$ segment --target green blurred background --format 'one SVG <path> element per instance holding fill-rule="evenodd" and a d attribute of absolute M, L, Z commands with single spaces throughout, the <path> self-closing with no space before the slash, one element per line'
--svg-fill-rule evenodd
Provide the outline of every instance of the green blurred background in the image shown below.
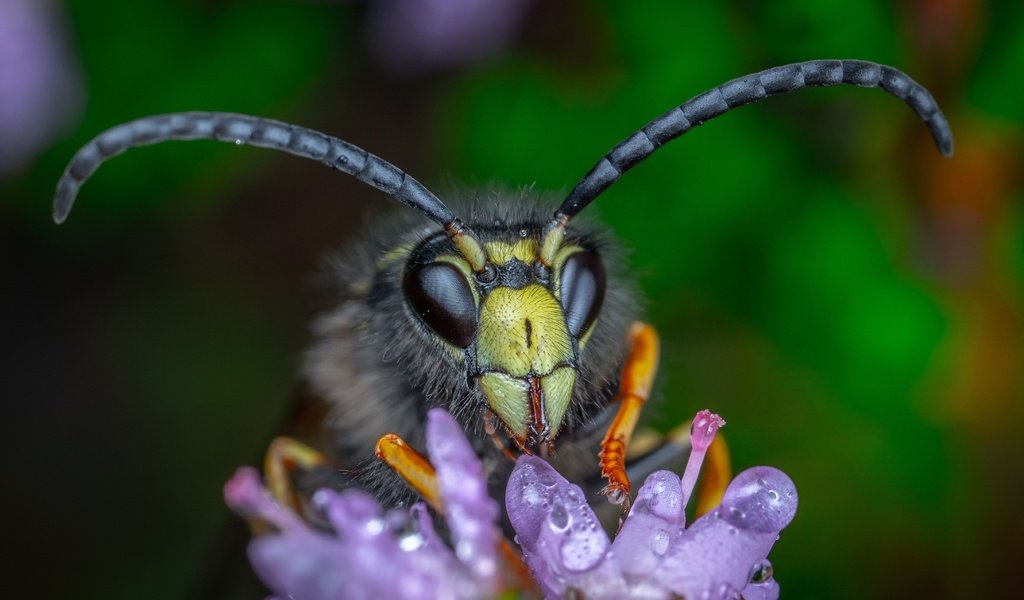
<path fill-rule="evenodd" d="M 591 208 L 632 247 L 631 263 L 664 341 L 659 399 L 647 415 L 666 428 L 706 406 L 725 416 L 735 468 L 769 463 L 788 472 L 801 492 L 800 510 L 771 555 L 785 598 L 1013 597 L 1024 552 L 1024 435 L 1024 303 L 1024 217 L 1020 169 L 1024 148 L 1024 6 L 1017 0 L 815 1 L 646 2 L 492 0 L 485 12 L 472 0 L 437 0 L 452 13 L 432 33 L 430 19 L 409 18 L 399 2 L 176 0 L 47 2 L 44 21 L 58 51 L 23 55 L 55 73 L 53 90 L 25 105 L 41 113 L 38 139 L 0 172 L 2 386 L 7 574 L 22 597 L 170 598 L 228 596 L 208 574 L 245 569 L 219 489 L 237 465 L 255 463 L 285 418 L 309 318 L 331 301 L 311 283 L 321 255 L 342 245 L 371 211 L 402 210 L 383 195 L 345 176 L 284 155 L 208 142 L 170 144 L 132 152 L 109 163 L 87 184 L 67 225 L 52 225 L 49 204 L 54 184 L 74 149 L 108 126 L 146 114 L 192 109 L 249 112 L 313 126 L 365 147 L 439 189 L 496 182 L 564 193 L 617 141 L 672 106 L 727 79 L 774 65 L 816 58 L 859 58 L 896 65 L 933 90 L 955 130 L 956 156 L 942 160 L 910 109 L 877 90 L 808 90 L 738 110 L 680 139 L 625 176 Z M 2 11 L 37 0 L 3 0 Z"/>

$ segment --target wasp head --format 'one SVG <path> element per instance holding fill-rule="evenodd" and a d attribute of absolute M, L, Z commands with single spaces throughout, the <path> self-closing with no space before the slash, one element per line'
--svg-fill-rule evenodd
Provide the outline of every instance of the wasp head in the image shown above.
<path fill-rule="evenodd" d="M 453 247 L 449 236 L 440 234 L 426 241 L 411 253 L 401 280 L 407 307 L 463 368 L 468 382 L 521 451 L 545 454 L 552 450 L 554 441 L 564 427 L 577 393 L 584 353 L 599 322 L 606 297 L 607 279 L 601 248 L 585 235 L 567 235 L 547 260 L 542 257 L 544 238 L 543 221 L 511 223 L 495 218 L 488 226 L 472 225 L 487 260 L 482 269 L 476 269 Z"/>

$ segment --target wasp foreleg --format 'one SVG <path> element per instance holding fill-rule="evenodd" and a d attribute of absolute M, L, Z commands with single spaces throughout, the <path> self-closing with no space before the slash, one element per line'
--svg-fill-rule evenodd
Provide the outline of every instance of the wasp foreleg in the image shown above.
<path fill-rule="evenodd" d="M 396 434 L 388 434 L 381 437 L 377 443 L 375 452 L 376 456 L 386 464 L 397 474 L 431 506 L 437 512 L 443 514 L 443 505 L 440 495 L 435 469 L 426 457 L 411 446 Z"/>
<path fill-rule="evenodd" d="M 619 403 L 619 409 L 602 442 L 599 456 L 602 476 L 609 482 L 602 491 L 612 503 L 623 505 L 623 511 L 628 510 L 630 483 L 626 470 L 625 456 L 642 408 L 649 397 L 652 383 L 656 373 L 659 350 L 659 340 L 655 329 L 648 324 L 637 322 L 632 325 L 628 334 L 629 352 L 624 365 L 620 387 L 616 399 Z"/>

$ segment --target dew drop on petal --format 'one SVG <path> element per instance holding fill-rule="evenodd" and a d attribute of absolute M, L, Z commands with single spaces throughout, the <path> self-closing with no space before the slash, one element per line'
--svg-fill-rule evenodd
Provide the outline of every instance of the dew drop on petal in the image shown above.
<path fill-rule="evenodd" d="M 416 550 L 423 546 L 424 542 L 423 538 L 419 533 L 402 536 L 398 541 L 400 549 L 406 552 L 411 552 Z"/>
<path fill-rule="evenodd" d="M 528 504 L 532 506 L 536 506 L 542 503 L 544 500 L 535 482 L 530 482 L 524 484 L 522 498 Z"/>
<path fill-rule="evenodd" d="M 650 542 L 652 551 L 659 556 L 664 555 L 669 546 L 670 537 L 668 531 L 659 528 L 654 534 Z"/>
<path fill-rule="evenodd" d="M 678 525 L 682 525 L 686 522 L 682 509 L 682 491 L 679 477 L 669 471 L 657 471 L 649 476 L 638 492 L 630 513 L 649 514 Z"/>
<path fill-rule="evenodd" d="M 377 517 L 370 520 L 365 523 L 365 528 L 366 532 L 373 536 L 381 534 L 385 528 L 385 521 L 381 518 Z"/>
<path fill-rule="evenodd" d="M 754 467 L 741 473 L 734 478 L 727 489 L 723 498 L 721 516 L 732 525 L 740 528 L 763 533 L 778 532 L 789 524 L 795 515 L 798 501 L 796 489 L 791 479 L 779 470 L 769 467 Z"/>
<path fill-rule="evenodd" d="M 563 531 L 568 527 L 571 521 L 571 517 L 565 508 L 561 503 L 556 503 L 551 509 L 548 518 L 548 522 L 552 529 L 556 531 Z"/>
<path fill-rule="evenodd" d="M 743 522 L 746 517 L 745 513 L 741 510 L 732 506 L 727 509 L 727 520 L 734 522 Z"/>
<path fill-rule="evenodd" d="M 562 565 L 567 571 L 576 572 L 588 570 L 599 564 L 604 558 L 610 544 L 609 538 L 600 527 L 590 527 L 589 522 L 597 520 L 591 509 L 585 502 L 573 503 L 566 502 L 567 497 L 556 499 L 555 506 L 561 506 L 566 512 L 566 529 L 560 534 L 561 544 L 559 551 Z M 554 508 L 549 518 L 554 519 Z M 580 499 L 580 494 L 576 493 L 575 497 Z"/>
<path fill-rule="evenodd" d="M 768 559 L 764 559 L 755 563 L 751 570 L 748 582 L 756 584 L 765 583 L 771 581 L 773 576 L 773 567 L 771 563 Z"/>
<path fill-rule="evenodd" d="M 463 562 L 468 561 L 472 556 L 472 552 L 473 548 L 471 544 L 464 540 L 459 542 L 455 546 L 455 552 L 458 559 Z"/>

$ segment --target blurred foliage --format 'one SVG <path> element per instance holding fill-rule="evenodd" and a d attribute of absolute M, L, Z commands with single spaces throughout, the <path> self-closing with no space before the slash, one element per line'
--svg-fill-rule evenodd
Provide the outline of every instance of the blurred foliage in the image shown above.
<path fill-rule="evenodd" d="M 772 65 L 815 58 L 859 58 L 894 64 L 934 90 L 955 131 L 957 156 L 940 159 L 911 111 L 878 90 L 814 89 L 738 110 L 665 147 L 607 191 L 590 211 L 611 224 L 632 250 L 630 261 L 664 341 L 660 401 L 649 410 L 655 424 L 667 428 L 706 406 L 724 415 L 736 468 L 769 463 L 790 473 L 802 494 L 800 511 L 771 556 L 786 597 L 1009 596 L 1011 570 L 1024 554 L 1024 526 L 1014 500 L 1023 491 L 1024 221 L 1021 178 L 1024 88 L 1014 82 L 1024 63 L 1024 9 L 1018 1 L 863 2 L 588 2 L 535 3 L 515 46 L 473 67 L 404 78 L 379 74 L 359 32 L 365 6 L 322 2 L 157 1 L 132 3 L 68 1 L 67 30 L 86 77 L 88 100 L 80 124 L 17 179 L 0 183 L 5 279 L 4 338 L 22 343 L 5 358 L 4 399 L 13 406 L 3 435 L 12 448 L 38 448 L 14 467 L 13 509 L 29 517 L 15 529 L 14 561 L 28 561 L 26 585 L 45 596 L 176 597 L 198 593 L 200 563 L 243 551 L 214 545 L 225 515 L 218 488 L 234 466 L 259 460 L 261 449 L 282 421 L 313 302 L 305 279 L 321 253 L 342 241 L 366 202 L 387 206 L 379 194 L 284 157 L 211 143 L 167 144 L 112 160 L 84 187 L 81 206 L 59 232 L 46 221 L 51 188 L 73 150 L 107 126 L 141 115 L 187 109 L 246 111 L 320 127 L 395 162 L 427 183 L 492 181 L 564 193 L 610 146 L 667 109 L 727 79 Z"/>

